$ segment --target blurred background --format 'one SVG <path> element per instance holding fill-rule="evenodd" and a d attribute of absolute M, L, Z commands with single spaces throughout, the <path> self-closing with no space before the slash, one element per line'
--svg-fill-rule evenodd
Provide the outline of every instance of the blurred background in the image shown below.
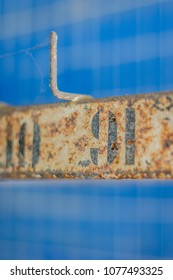
<path fill-rule="evenodd" d="M 49 34 L 52 30 L 56 31 L 59 37 L 58 46 L 58 76 L 59 88 L 64 91 L 89 94 L 95 97 L 100 97 L 160 91 L 173 90 L 173 0 L 107 0 L 0 0 L 0 101 L 15 105 L 28 105 L 58 102 L 51 92 L 49 86 Z M 90 180 L 78 181 L 53 181 L 49 180 L 37 181 L 18 181 L 0 180 L 0 259 L 173 259 L 173 180 L 150 180 L 94 181 Z"/>

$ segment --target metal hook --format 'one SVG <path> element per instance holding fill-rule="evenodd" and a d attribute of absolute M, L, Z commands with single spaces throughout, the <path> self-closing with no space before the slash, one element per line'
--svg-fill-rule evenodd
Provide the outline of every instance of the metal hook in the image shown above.
<path fill-rule="evenodd" d="M 92 98 L 92 97 L 88 95 L 76 94 L 73 93 L 63 92 L 58 89 L 57 76 L 58 73 L 57 68 L 57 42 L 58 38 L 56 32 L 52 31 L 50 34 L 50 87 L 53 93 L 57 98 L 65 100 L 75 101 Z"/>

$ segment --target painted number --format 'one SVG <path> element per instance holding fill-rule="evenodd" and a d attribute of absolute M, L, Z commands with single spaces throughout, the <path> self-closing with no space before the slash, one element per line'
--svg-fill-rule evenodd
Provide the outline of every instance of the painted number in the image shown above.
<path fill-rule="evenodd" d="M 36 167 L 34 166 L 38 163 L 40 151 L 40 128 L 38 124 L 39 123 L 34 122 L 33 132 L 33 136 L 32 155 L 32 167 Z M 18 153 L 19 165 L 20 167 L 24 167 L 25 165 L 25 150 L 26 130 L 26 123 L 23 123 L 20 128 L 19 135 L 19 148 Z M 9 122 L 7 125 L 7 135 L 6 154 L 6 167 L 8 167 L 13 166 L 12 157 L 13 153 L 13 149 L 12 130 L 12 126 Z"/>
<path fill-rule="evenodd" d="M 134 165 L 135 161 L 135 110 L 131 108 L 126 108 L 126 112 L 125 137 L 125 164 L 128 165 Z M 116 117 L 110 110 L 108 113 L 108 129 L 107 150 L 107 163 L 110 164 L 113 162 L 116 157 L 118 153 L 118 149 L 117 138 L 118 128 L 117 124 Z M 98 111 L 94 116 L 91 123 L 92 131 L 93 136 L 98 140 L 100 139 L 100 111 Z M 99 149 L 100 148 L 91 148 L 90 151 L 91 158 L 92 162 L 96 165 L 98 165 Z"/>

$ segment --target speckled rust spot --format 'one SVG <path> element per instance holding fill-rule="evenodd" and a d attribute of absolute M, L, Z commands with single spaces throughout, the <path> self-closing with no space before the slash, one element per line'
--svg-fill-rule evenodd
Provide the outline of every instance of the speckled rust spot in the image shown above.
<path fill-rule="evenodd" d="M 127 144 L 132 145 L 135 143 L 135 140 L 129 140 L 128 139 Z"/>
<path fill-rule="evenodd" d="M 52 122 L 51 122 L 49 126 L 50 132 L 52 135 L 57 133 L 58 131 L 57 124 Z"/>
<path fill-rule="evenodd" d="M 118 150 L 119 148 L 119 144 L 117 142 L 113 142 L 111 145 L 111 150 Z"/>
<path fill-rule="evenodd" d="M 87 146 L 87 137 L 85 136 L 83 136 L 79 138 L 77 142 L 74 142 L 75 147 L 80 151 L 84 151 L 86 146 Z"/>
<path fill-rule="evenodd" d="M 168 147 L 169 149 L 172 144 L 173 146 L 173 140 L 169 139 L 167 140 L 165 140 L 164 143 L 163 147 L 167 149 Z"/>

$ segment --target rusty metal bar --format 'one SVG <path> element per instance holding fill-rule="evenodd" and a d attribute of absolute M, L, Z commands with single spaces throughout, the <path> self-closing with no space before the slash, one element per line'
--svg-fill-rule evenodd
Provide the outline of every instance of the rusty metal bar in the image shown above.
<path fill-rule="evenodd" d="M 0 114 L 0 177 L 11 178 L 104 178 L 112 179 L 133 178 L 161 178 L 168 179 L 173 178 L 173 92 L 165 92 L 142 95 L 138 95 L 100 99 L 92 99 L 87 101 L 83 101 L 26 107 L 2 107 Z"/>

